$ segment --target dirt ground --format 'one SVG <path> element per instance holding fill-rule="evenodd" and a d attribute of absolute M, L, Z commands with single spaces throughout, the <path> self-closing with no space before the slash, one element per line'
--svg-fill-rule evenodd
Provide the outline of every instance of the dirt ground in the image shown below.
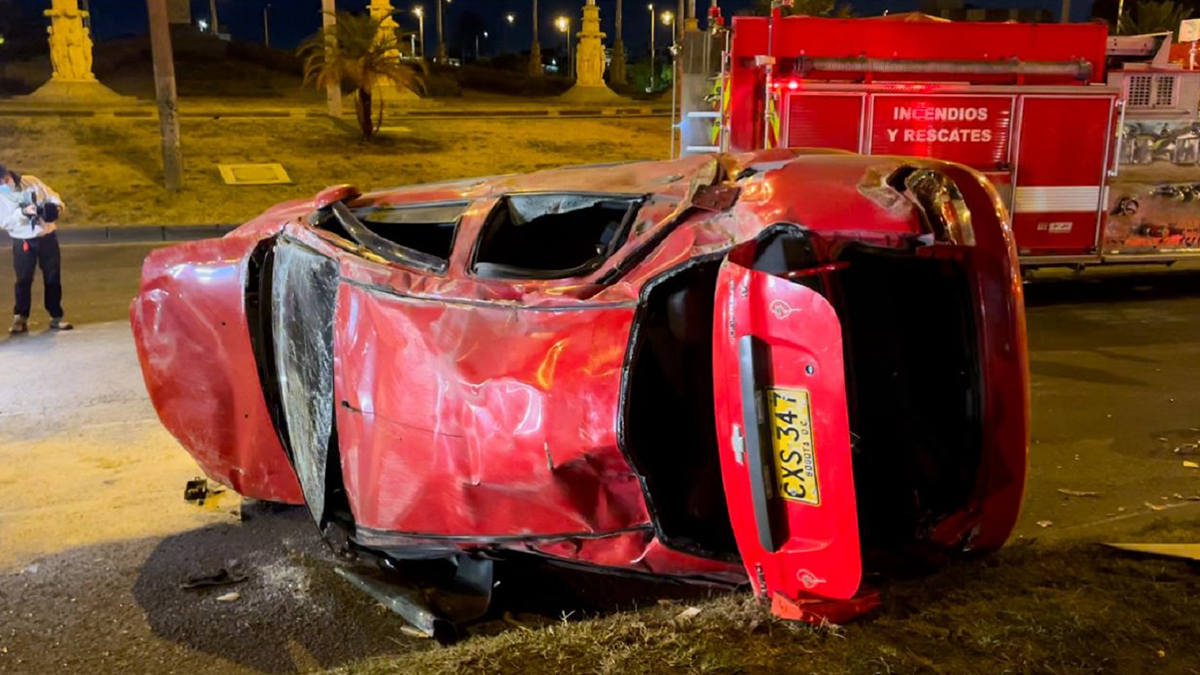
<path fill-rule="evenodd" d="M 157 120 L 104 117 L 90 118 L 0 117 L 0 162 L 43 179 L 62 194 L 69 207 L 62 226 L 230 224 L 243 223 L 279 201 L 309 197 L 331 184 L 348 183 L 367 189 L 476 176 L 524 172 L 582 163 L 599 163 L 666 158 L 670 149 L 669 121 L 661 118 L 602 119 L 598 118 L 385 120 L 383 136 L 367 144 L 360 141 L 352 121 L 315 118 L 246 119 L 234 118 L 182 120 L 185 189 L 177 195 L 163 189 Z M 283 186 L 227 186 L 221 179 L 217 164 L 282 163 L 294 184 Z"/>

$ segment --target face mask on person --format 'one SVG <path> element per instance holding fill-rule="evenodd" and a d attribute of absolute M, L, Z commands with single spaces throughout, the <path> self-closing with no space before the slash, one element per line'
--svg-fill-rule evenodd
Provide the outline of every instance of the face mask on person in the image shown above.
<path fill-rule="evenodd" d="M 14 193 L 13 185 L 5 184 L 0 184 L 0 194 L 9 195 Z"/>

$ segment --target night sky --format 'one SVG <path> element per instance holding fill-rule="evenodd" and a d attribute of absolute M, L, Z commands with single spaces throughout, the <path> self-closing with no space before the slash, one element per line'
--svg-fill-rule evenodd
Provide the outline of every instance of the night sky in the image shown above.
<path fill-rule="evenodd" d="M 291 48 L 316 31 L 320 23 L 320 0 L 218 0 L 218 10 L 222 23 L 235 39 L 261 42 L 263 38 L 262 9 L 268 2 L 272 5 L 271 31 L 273 45 Z M 484 19 L 493 44 L 483 47 L 484 54 L 527 49 L 530 41 L 530 0 L 454 0 L 446 6 L 445 31 L 453 47 L 461 12 L 472 11 Z M 104 40 L 146 33 L 145 0 L 90 0 L 95 40 Z M 562 39 L 562 34 L 554 30 L 553 21 L 558 15 L 569 15 L 577 27 L 583 0 L 539 0 L 541 41 L 544 47 L 555 47 Z M 645 50 L 649 36 L 647 3 L 641 0 L 625 0 L 625 39 L 629 50 Z M 858 15 L 881 14 L 885 9 L 895 12 L 916 10 L 919 0 L 852 0 L 851 4 Z M 1039 7 L 1049 9 L 1057 16 L 1062 0 L 968 0 L 967 4 L 980 7 Z M 424 5 L 427 13 L 426 36 L 428 51 L 433 52 L 436 42 L 432 19 L 435 0 L 392 0 L 398 10 L 408 10 L 417 5 Z M 604 30 L 612 35 L 615 0 L 599 0 Z M 1072 0 L 1072 19 L 1082 21 L 1089 17 L 1091 3 L 1084 0 Z M 751 4 L 751 0 L 719 0 L 726 17 Z M 19 0 L 33 16 L 49 6 L 51 0 Z M 192 0 L 193 19 L 208 18 L 208 0 Z M 365 8 L 369 0 L 338 0 L 338 8 L 355 11 Z M 403 12 L 396 18 L 405 27 L 416 28 L 416 17 Z M 516 24 L 510 28 L 504 19 L 506 12 L 516 13 Z M 658 40 L 667 39 L 667 29 L 659 24 Z M 678 0 L 658 0 L 674 9 Z M 698 5 L 708 7 L 708 0 L 699 0 Z"/>

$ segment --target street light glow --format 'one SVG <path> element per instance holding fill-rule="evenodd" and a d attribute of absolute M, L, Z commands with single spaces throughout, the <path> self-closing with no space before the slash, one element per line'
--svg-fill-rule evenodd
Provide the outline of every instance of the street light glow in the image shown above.
<path fill-rule="evenodd" d="M 566 33 L 569 29 L 569 23 L 568 19 L 564 16 L 559 16 L 556 21 L 556 25 L 560 31 Z"/>
<path fill-rule="evenodd" d="M 416 6 L 412 11 L 418 18 L 423 17 L 423 7 L 421 6 Z"/>
<path fill-rule="evenodd" d="M 674 16 L 672 12 L 668 11 L 664 11 L 661 15 L 661 20 L 664 25 L 671 25 L 673 21 Z"/>
<path fill-rule="evenodd" d="M 515 22 L 515 14 L 511 13 L 507 13 L 506 18 L 507 22 L 511 25 Z"/>

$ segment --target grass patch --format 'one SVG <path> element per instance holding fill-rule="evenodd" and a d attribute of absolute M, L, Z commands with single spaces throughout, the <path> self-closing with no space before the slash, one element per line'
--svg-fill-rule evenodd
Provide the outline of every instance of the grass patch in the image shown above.
<path fill-rule="evenodd" d="M 157 120 L 150 119 L 76 118 L 0 118 L 1 162 L 39 177 L 61 192 L 69 207 L 63 226 L 209 224 L 243 223 L 277 202 L 310 197 L 328 185 L 346 182 L 368 189 L 479 176 L 525 172 L 568 165 L 666 158 L 669 148 L 669 123 L 664 119 L 406 120 L 393 116 L 384 122 L 408 130 L 385 133 L 375 142 L 362 143 L 350 121 L 317 118 L 245 119 L 183 119 L 184 191 L 172 194 L 163 189 Z M 281 162 L 295 183 L 288 186 L 232 187 L 220 181 L 217 163 Z"/>
<path fill-rule="evenodd" d="M 1093 544 L 1048 545 L 1035 543 L 1008 548 L 986 559 L 959 563 L 928 577 L 889 582 L 881 609 L 869 617 L 846 627 L 815 627 L 774 619 L 766 608 L 742 592 L 699 603 L 701 613 L 691 620 L 677 620 L 685 605 L 675 604 L 580 621 L 564 621 L 536 629 L 514 628 L 496 636 L 473 638 L 451 648 L 433 648 L 392 658 L 373 660 L 336 671 L 341 675 L 464 673 L 530 674 L 543 673 L 651 674 L 676 673 L 940 673 L 993 675 L 1012 673 L 1092 674 L 1097 673 L 1200 673 L 1200 576 L 1190 563 L 1121 554 Z M 1157 530 L 1141 540 L 1197 540 L 1200 524 Z"/>

